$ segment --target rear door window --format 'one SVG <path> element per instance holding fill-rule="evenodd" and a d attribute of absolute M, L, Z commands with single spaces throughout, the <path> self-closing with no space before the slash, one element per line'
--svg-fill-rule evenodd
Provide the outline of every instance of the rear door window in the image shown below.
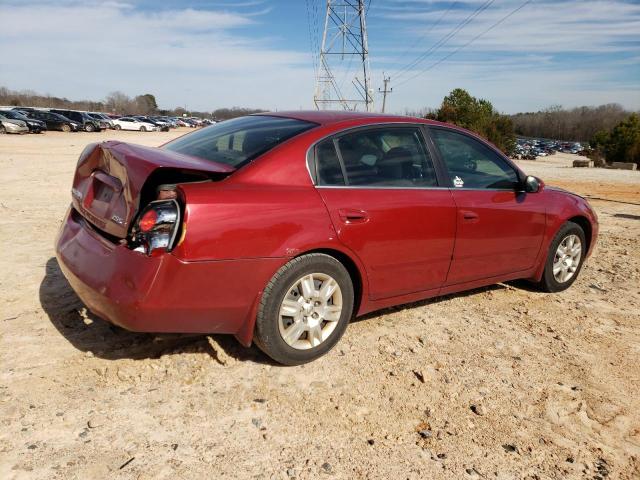
<path fill-rule="evenodd" d="M 336 160 L 333 150 L 324 142 L 318 145 L 317 156 L 317 173 L 319 185 L 343 185 L 369 187 L 433 187 L 438 185 L 433 163 L 424 144 L 419 127 L 391 127 L 368 129 L 339 136 L 336 141 L 340 171 L 336 167 Z"/>

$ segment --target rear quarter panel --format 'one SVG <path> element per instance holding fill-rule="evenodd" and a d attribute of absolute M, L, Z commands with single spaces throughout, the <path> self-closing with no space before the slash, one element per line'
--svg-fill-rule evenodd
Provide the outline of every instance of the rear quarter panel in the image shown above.
<path fill-rule="evenodd" d="M 313 187 L 227 184 L 223 182 L 186 184 L 181 186 L 186 206 L 183 239 L 174 250 L 174 255 L 189 261 L 254 258 L 293 257 L 303 252 L 337 243 L 336 235 L 324 205 Z"/>

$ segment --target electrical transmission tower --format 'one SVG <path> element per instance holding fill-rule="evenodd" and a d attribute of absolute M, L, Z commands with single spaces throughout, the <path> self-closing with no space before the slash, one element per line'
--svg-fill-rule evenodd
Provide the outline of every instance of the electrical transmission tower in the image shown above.
<path fill-rule="evenodd" d="M 359 107 L 367 111 L 373 111 L 373 91 L 370 80 L 367 35 L 364 0 L 327 0 L 327 7 L 318 68 L 314 101 L 316 108 L 320 110 L 331 109 L 358 110 Z M 334 72 L 348 70 L 353 60 L 358 60 L 360 73 L 355 75 L 350 86 L 343 92 L 335 77 Z M 350 60 L 345 68 L 345 59 Z"/>

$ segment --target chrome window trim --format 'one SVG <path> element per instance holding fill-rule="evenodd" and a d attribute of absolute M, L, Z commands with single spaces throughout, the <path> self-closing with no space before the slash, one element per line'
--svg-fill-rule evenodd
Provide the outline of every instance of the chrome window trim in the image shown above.
<path fill-rule="evenodd" d="M 345 134 L 353 130 L 361 129 L 365 130 L 371 127 L 388 126 L 392 127 L 396 125 L 403 126 L 413 126 L 422 132 L 422 127 L 430 125 L 426 123 L 411 121 L 398 121 L 396 122 L 379 122 L 362 125 L 358 125 L 330 133 L 314 141 L 308 148 L 306 154 L 306 168 L 312 184 L 316 188 L 331 188 L 386 189 L 447 189 L 450 187 L 394 187 L 382 186 L 378 187 L 372 186 L 353 186 L 349 185 L 335 186 L 321 186 L 317 184 L 317 180 L 311 172 L 310 164 L 313 157 L 313 153 L 317 145 L 327 139 Z M 429 150 L 428 145 L 424 144 L 425 150 L 429 157 L 433 164 L 434 161 Z M 434 165 L 434 169 L 437 167 Z M 421 132 L 423 136 L 425 135 Z"/>
<path fill-rule="evenodd" d="M 401 125 L 399 126 L 414 126 L 419 129 L 425 128 L 428 130 L 432 128 L 440 128 L 444 130 L 448 130 L 465 135 L 479 142 L 479 139 L 453 128 L 449 128 L 444 125 L 433 125 L 426 122 L 404 121 L 398 121 L 396 122 L 379 122 L 349 127 L 345 129 L 326 134 L 313 142 L 308 148 L 306 152 L 306 168 L 313 186 L 317 189 L 358 189 L 401 190 L 454 190 L 486 192 L 512 192 L 517 195 L 525 193 L 514 189 L 502 188 L 491 189 L 487 188 L 473 188 L 446 186 L 428 187 L 415 187 L 409 186 L 405 187 L 387 186 L 362 186 L 346 185 L 324 186 L 318 185 L 311 172 L 310 166 L 314 150 L 317 145 L 328 138 L 340 135 L 358 129 L 366 129 L 369 127 Z M 504 160 L 518 173 L 520 170 L 516 165 L 501 152 L 490 145 L 486 145 L 491 150 Z M 435 153 L 440 154 L 439 149 Z M 427 141 L 431 138 L 429 134 Z M 434 162 L 433 157 L 430 161 Z"/>
<path fill-rule="evenodd" d="M 516 163 L 514 162 L 494 145 L 466 131 L 448 127 L 447 125 L 431 124 L 425 124 L 431 141 L 434 147 L 442 165 L 449 174 L 449 170 L 438 146 L 435 142 L 431 133 L 432 130 L 438 130 L 438 129 L 455 133 L 469 138 L 479 143 L 486 148 L 487 148 L 508 165 L 515 173 L 517 178 L 522 181 L 526 176 Z M 511 189 L 492 189 L 468 188 L 468 190 L 478 190 L 476 191 L 487 190 L 512 191 Z M 457 189 L 465 189 L 465 187 L 453 187 Z"/>
<path fill-rule="evenodd" d="M 339 135 L 358 129 L 367 129 L 368 127 L 383 126 L 389 126 L 400 125 L 405 126 L 410 125 L 419 128 L 423 125 L 429 125 L 425 123 L 418 123 L 411 121 L 399 121 L 395 122 L 379 122 L 362 125 L 358 125 L 354 126 L 327 134 L 314 141 L 307 149 L 305 159 L 308 172 L 313 185 L 317 187 L 317 182 L 311 172 L 310 166 L 311 156 L 316 146 L 323 141 L 333 136 Z"/>
<path fill-rule="evenodd" d="M 405 186 L 407 187 L 399 186 L 324 186 L 314 185 L 316 189 L 382 189 L 405 190 L 409 189 L 416 190 L 442 190 L 459 191 L 500 192 L 511 192 L 517 194 L 522 194 L 527 192 L 509 189 L 469 188 L 445 187 L 425 187 Z"/>

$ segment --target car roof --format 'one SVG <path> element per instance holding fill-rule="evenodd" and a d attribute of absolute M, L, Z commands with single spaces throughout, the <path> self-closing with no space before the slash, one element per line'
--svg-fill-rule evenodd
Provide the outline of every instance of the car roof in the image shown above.
<path fill-rule="evenodd" d="M 441 124 L 439 122 L 416 117 L 365 112 L 343 111 L 319 110 L 312 110 L 306 111 L 303 110 L 299 111 L 262 112 L 254 115 L 264 115 L 291 118 L 316 123 L 322 125 L 328 125 L 355 120 L 361 120 L 369 122 L 373 121 L 377 122 L 394 121 L 406 121 L 435 124 Z"/>

